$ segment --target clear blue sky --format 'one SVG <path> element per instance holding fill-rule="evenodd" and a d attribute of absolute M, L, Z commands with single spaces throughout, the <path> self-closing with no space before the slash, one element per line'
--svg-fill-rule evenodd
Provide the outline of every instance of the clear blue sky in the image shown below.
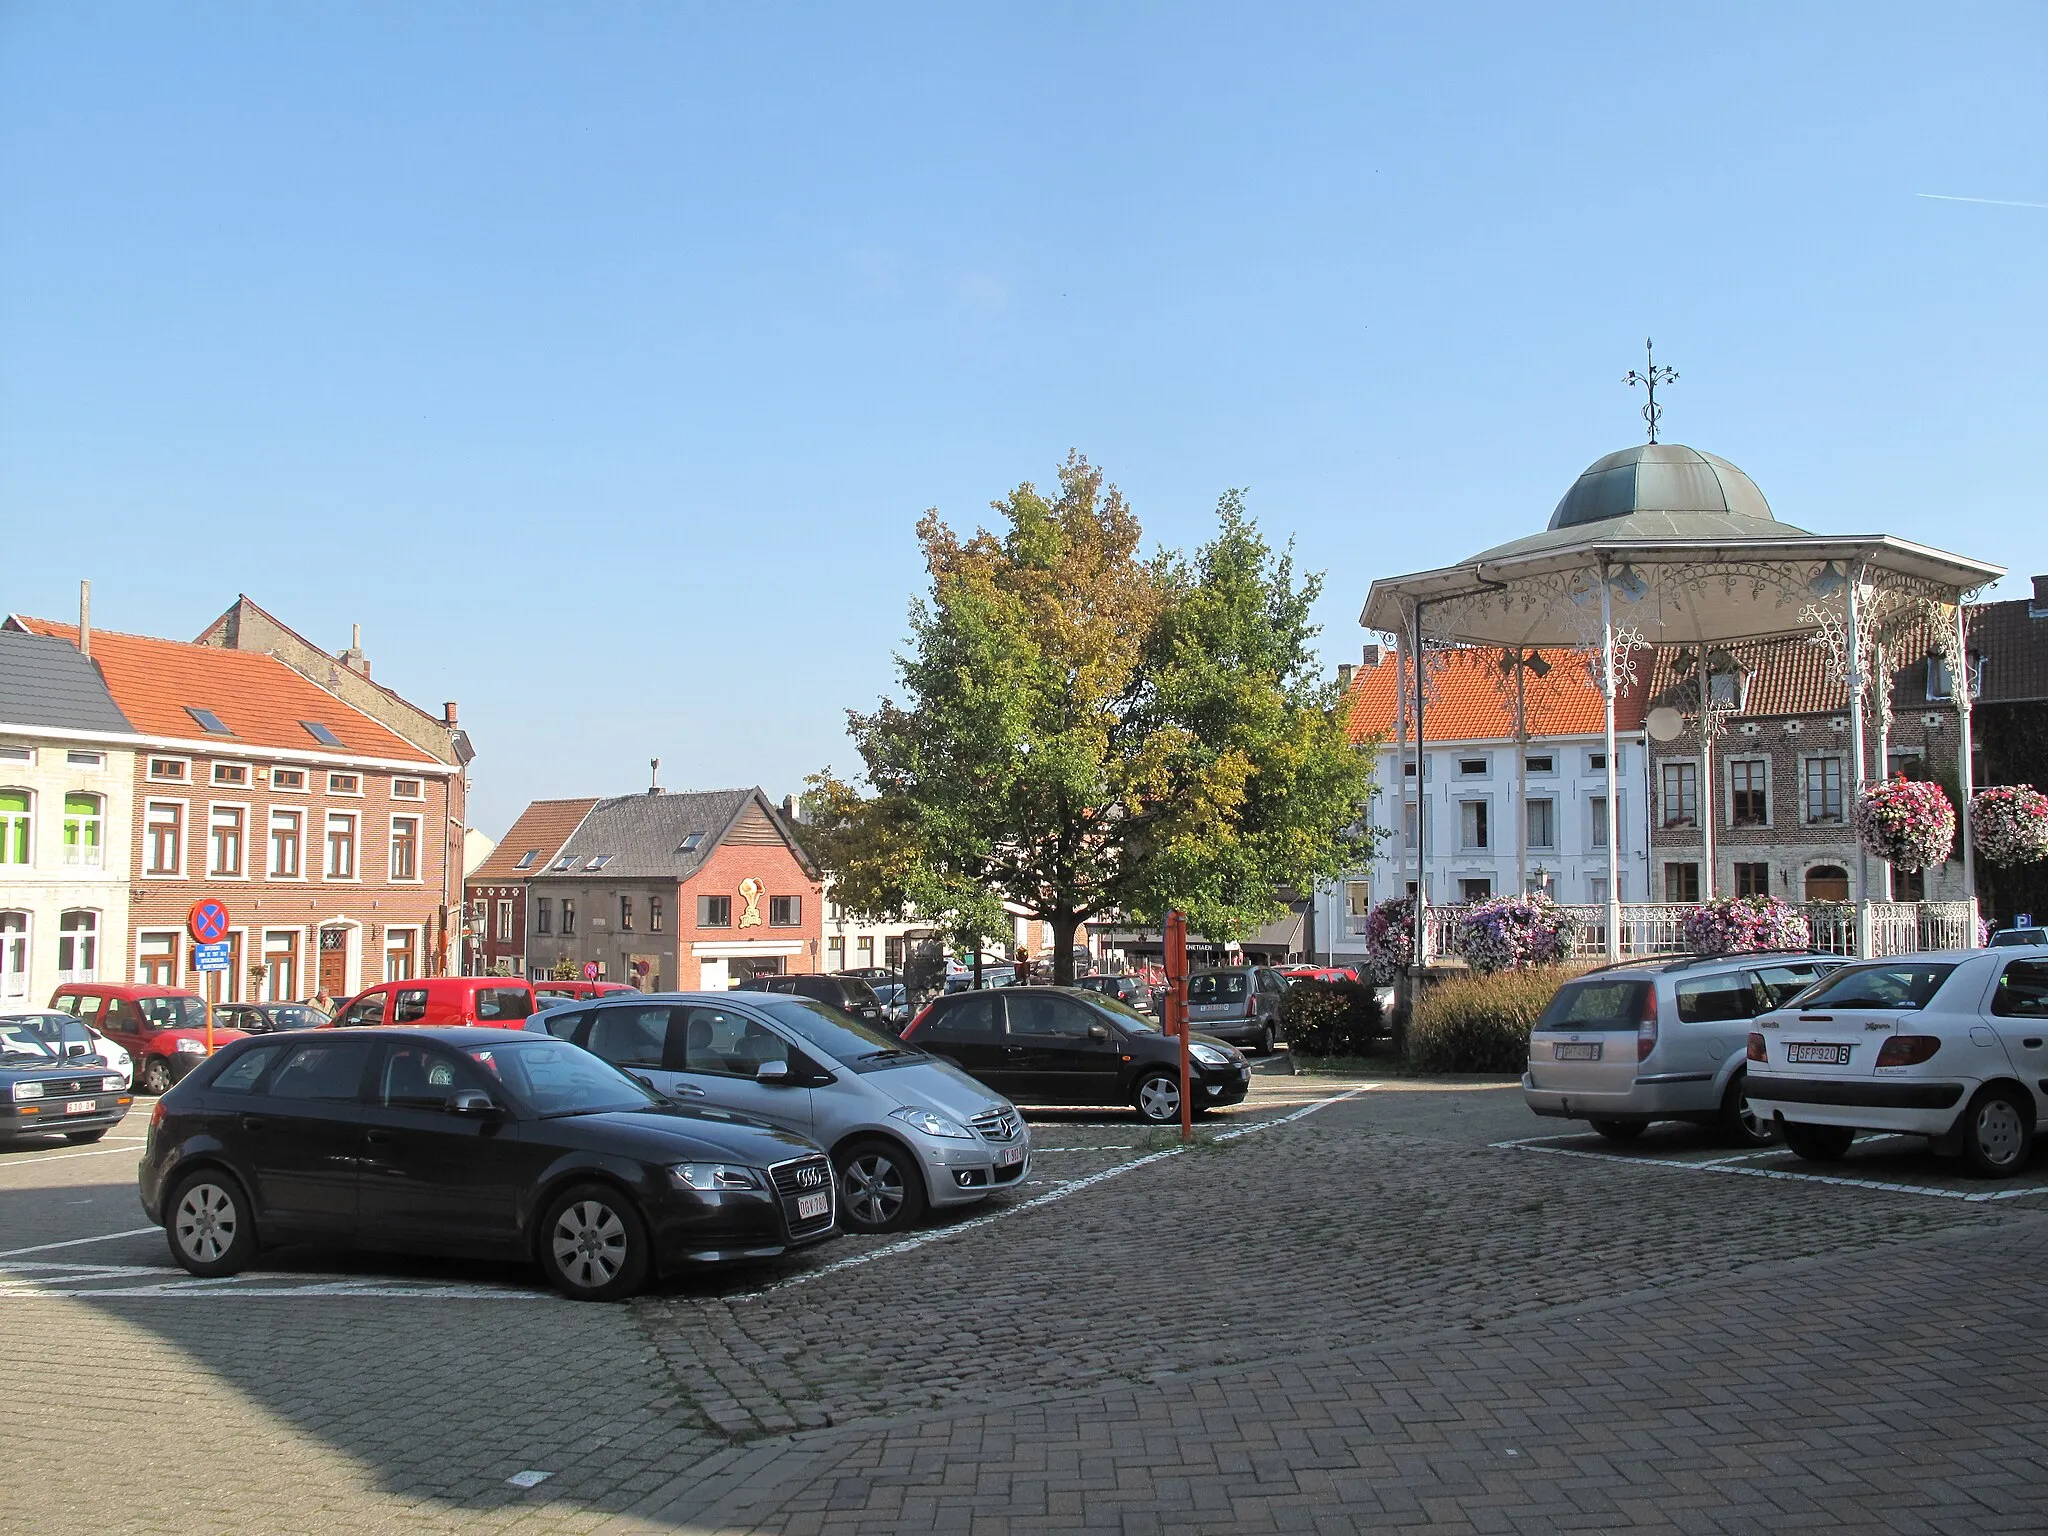
<path fill-rule="evenodd" d="M 2033 572 L 2048 570 L 2042 465 L 2048 209 L 1927 200 L 1919 192 L 2048 204 L 2048 7 L 2016 6 L 1435 6 L 434 4 L 47 4 L 0 6 L 0 608 L 64 616 L 87 575 L 105 627 L 191 636 L 242 591 L 330 648 L 359 620 L 377 675 L 421 702 L 458 698 L 478 746 L 476 820 L 498 833 L 528 797 L 638 789 L 654 754 L 675 788 L 760 783 L 779 795 L 820 764 L 854 767 L 842 715 L 884 692 L 919 575 L 911 525 L 931 505 L 962 523 L 1076 446 L 1108 468 L 1159 541 L 1195 542 L 1227 485 L 1328 577 L 1325 655 L 1350 656 L 1367 583 L 1535 530 L 1584 464 L 1639 437 L 1638 398 L 1619 383 L 1649 333 L 1679 370 L 1664 433 L 1749 469 L 1783 518 L 1819 531 L 1895 531 Z"/>

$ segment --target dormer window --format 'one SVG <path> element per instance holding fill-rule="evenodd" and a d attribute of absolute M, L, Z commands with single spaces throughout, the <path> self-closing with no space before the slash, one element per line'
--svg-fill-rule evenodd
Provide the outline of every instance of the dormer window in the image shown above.
<path fill-rule="evenodd" d="M 191 706 L 186 706 L 186 711 L 204 731 L 210 734 L 231 736 L 235 733 L 226 725 L 213 710 Z"/>
<path fill-rule="evenodd" d="M 1951 701 L 1953 696 L 1953 684 L 1950 670 L 1945 659 L 1939 656 L 1931 656 L 1927 663 L 1927 677 L 1926 696 L 1929 701 Z M 1983 656 L 1971 655 L 1969 659 L 1970 695 L 1974 698 L 1981 696 L 1982 684 Z"/>

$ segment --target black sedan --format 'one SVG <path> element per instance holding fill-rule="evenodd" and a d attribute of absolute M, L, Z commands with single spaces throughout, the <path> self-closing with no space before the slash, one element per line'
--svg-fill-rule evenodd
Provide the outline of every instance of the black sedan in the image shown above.
<path fill-rule="evenodd" d="M 31 1137 L 60 1135 L 73 1142 L 96 1142 L 124 1118 L 133 1101 L 121 1075 L 86 1053 L 82 1042 L 76 1055 L 62 1053 L 26 1021 L 0 1021 L 0 1146 Z"/>
<path fill-rule="evenodd" d="M 935 1000 L 904 1033 L 905 1039 L 957 1065 L 1002 1096 L 1022 1105 L 1133 1105 L 1143 1119 L 1156 1124 L 1176 1123 L 1181 1117 L 1179 1042 L 1129 1006 L 1090 990 L 1027 986 L 951 994 Z M 1241 1053 L 1221 1041 L 1194 1034 L 1189 1041 L 1194 1113 L 1243 1101 L 1252 1075 Z"/>
<path fill-rule="evenodd" d="M 730 1112 L 673 1105 L 597 1057 L 550 1037 L 498 1029 L 381 1027 L 242 1039 L 226 1047 L 167 1093 L 158 1106 L 141 1168 L 140 1194 L 150 1219 L 165 1227 L 172 1257 L 195 1276 L 216 1277 L 245 1268 L 263 1246 L 293 1241 L 538 1262 L 559 1290 L 577 1299 L 616 1300 L 638 1292 L 651 1277 L 702 1263 L 770 1257 L 837 1234 L 830 1160 L 803 1138 Z"/>

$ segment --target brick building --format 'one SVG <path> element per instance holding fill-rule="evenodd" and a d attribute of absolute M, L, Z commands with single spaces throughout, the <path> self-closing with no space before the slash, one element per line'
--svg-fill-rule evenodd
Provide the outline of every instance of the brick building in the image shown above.
<path fill-rule="evenodd" d="M 528 892 L 531 878 L 554 863 L 597 799 L 538 800 L 530 804 L 484 861 L 466 876 L 464 892 L 468 933 L 464 964 L 465 974 L 527 976 Z"/>
<path fill-rule="evenodd" d="M 757 788 L 693 793 L 655 791 L 598 801 L 584 816 L 555 857 L 529 879 L 526 964 L 529 975 L 540 975 L 565 960 L 646 989 L 719 990 L 748 975 L 821 970 L 822 889 L 819 871 L 767 795 Z"/>
<path fill-rule="evenodd" d="M 90 649 L 111 697 L 134 729 L 133 818 L 116 835 L 126 836 L 133 877 L 121 968 L 138 980 L 195 987 L 185 926 L 190 907 L 205 896 L 222 900 L 233 917 L 230 970 L 205 977 L 206 991 L 220 1000 L 306 997 L 320 987 L 339 996 L 381 979 L 439 972 L 447 951 L 451 856 L 459 857 L 461 772 L 268 653 L 96 631 Z M 14 615 L 6 628 L 78 643 L 77 627 Z"/>

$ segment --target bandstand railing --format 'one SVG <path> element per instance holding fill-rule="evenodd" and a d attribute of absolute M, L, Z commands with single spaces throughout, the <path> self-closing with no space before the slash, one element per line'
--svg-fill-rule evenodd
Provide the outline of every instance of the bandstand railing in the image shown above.
<path fill-rule="evenodd" d="M 1976 942 L 1974 904 L 1964 901 L 1871 902 L 1869 958 L 1972 946 Z M 1621 907 L 1620 953 L 1626 958 L 1687 953 L 1683 922 L 1696 903 L 1624 903 Z M 1857 957 L 1857 909 L 1851 902 L 1818 902 L 1797 907 L 1807 918 L 1814 951 Z M 1579 919 L 1570 957 L 1597 960 L 1607 953 L 1607 908 L 1601 904 L 1566 904 L 1563 909 Z M 1455 957 L 1455 929 L 1468 904 L 1431 905 L 1425 914 L 1429 957 Z"/>

